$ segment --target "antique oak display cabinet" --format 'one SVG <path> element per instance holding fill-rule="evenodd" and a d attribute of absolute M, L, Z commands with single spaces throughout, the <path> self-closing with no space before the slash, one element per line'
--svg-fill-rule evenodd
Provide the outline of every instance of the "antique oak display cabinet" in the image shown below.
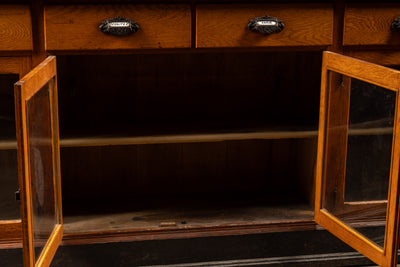
<path fill-rule="evenodd" d="M 73 245 L 90 243 L 192 238 L 201 237 L 295 232 L 316 229 L 321 226 L 380 266 L 394 266 L 397 260 L 399 215 L 399 201 L 400 119 L 399 115 L 400 63 L 400 5 L 394 2 L 354 1 L 166 1 L 129 1 L 50 0 L 0 4 L 0 200 L 0 244 L 1 248 L 22 247 L 24 266 L 48 266 L 61 243 Z"/>

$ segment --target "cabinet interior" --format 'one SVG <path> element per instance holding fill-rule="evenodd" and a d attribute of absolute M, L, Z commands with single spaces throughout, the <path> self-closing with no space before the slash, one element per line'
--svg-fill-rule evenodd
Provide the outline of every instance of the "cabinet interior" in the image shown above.
<path fill-rule="evenodd" d="M 16 145 L 15 146 L 16 138 L 14 97 L 13 84 L 19 80 L 19 75 L 15 74 L 0 74 L 0 156 L 0 220 L 11 220 L 20 218 L 20 211 L 19 204 L 16 200 L 15 192 L 18 190 L 18 167 Z"/>
<path fill-rule="evenodd" d="M 204 53 L 57 56 L 63 206 L 66 232 L 72 232 L 126 228 L 158 228 L 164 224 L 178 226 L 257 222 L 313 218 L 312 201 L 317 139 L 321 58 L 321 52 L 214 52 Z"/>

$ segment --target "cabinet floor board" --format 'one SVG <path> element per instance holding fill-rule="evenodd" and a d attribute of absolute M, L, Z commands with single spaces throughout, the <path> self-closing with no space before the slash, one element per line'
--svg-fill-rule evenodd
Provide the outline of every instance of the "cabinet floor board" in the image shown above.
<path fill-rule="evenodd" d="M 280 220 L 307 219 L 313 218 L 313 210 L 309 205 L 303 204 L 295 204 L 297 205 L 277 206 L 265 206 L 223 207 L 212 207 L 192 209 L 184 208 L 155 209 L 111 214 L 67 216 L 64 217 L 65 234 L 72 233 L 106 230 L 133 229 L 137 228 L 148 229 L 159 229 L 163 227 L 179 227 L 184 228 L 188 226 L 198 226 L 248 222 L 265 221 L 269 220 L 273 221 Z"/>

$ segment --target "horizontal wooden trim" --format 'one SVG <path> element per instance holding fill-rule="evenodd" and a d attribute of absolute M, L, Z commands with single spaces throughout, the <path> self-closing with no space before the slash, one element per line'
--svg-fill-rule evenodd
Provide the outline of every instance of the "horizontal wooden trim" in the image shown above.
<path fill-rule="evenodd" d="M 304 138 L 308 138 L 317 136 L 317 131 L 270 132 L 266 131 L 267 132 L 243 133 L 232 133 L 210 134 L 177 135 L 133 137 L 119 137 L 101 138 L 103 137 L 84 138 L 62 139 L 60 142 L 61 147 L 91 146 L 127 145 L 146 144 L 180 143 L 216 142 L 235 140 L 269 139 L 283 139 Z"/>
<path fill-rule="evenodd" d="M 19 219 L 17 220 L 0 220 L 0 242 L 6 241 L 19 240 L 22 242 L 22 227 L 21 220 Z"/>
<path fill-rule="evenodd" d="M 48 56 L 45 60 L 26 75 L 19 81 L 15 85 L 16 87 L 21 88 L 26 88 L 25 90 L 21 89 L 23 94 L 22 97 L 24 100 L 28 100 L 31 97 L 47 83 L 50 79 L 56 75 L 56 61 L 55 56 Z"/>
<path fill-rule="evenodd" d="M 324 61 L 328 70 L 329 70 L 352 77 L 354 77 L 360 80 L 380 86 L 397 92 L 399 90 L 400 82 L 400 71 L 364 61 L 334 53 L 332 52 L 326 51 L 323 53 Z"/>

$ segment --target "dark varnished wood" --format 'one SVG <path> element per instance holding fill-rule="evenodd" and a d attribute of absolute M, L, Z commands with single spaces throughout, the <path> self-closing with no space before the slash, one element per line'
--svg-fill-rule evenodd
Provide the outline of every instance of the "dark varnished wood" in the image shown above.
<path fill-rule="evenodd" d="M 348 4 L 346 7 L 345 14 L 344 33 L 343 42 L 345 46 L 364 45 L 400 45 L 400 32 L 391 30 L 391 25 L 394 20 L 400 16 L 400 5 L 392 3 L 390 4 Z"/>
<path fill-rule="evenodd" d="M 32 37 L 31 18 L 30 10 L 28 5 L 2 5 L 0 11 L 0 23 L 1 27 L 0 34 L 0 51 L 22 51 L 31 53 L 33 49 Z"/>
<path fill-rule="evenodd" d="M 282 5 L 260 4 L 198 4 L 197 9 L 197 26 L 196 47 L 268 47 L 291 46 L 327 46 L 332 44 L 333 10 L 332 6 L 328 4 L 305 4 L 301 5 L 291 4 Z M 247 29 L 248 22 L 256 17 L 267 15 L 277 17 L 284 23 L 285 27 L 283 31 L 279 33 L 275 33 L 267 36 L 259 33 L 252 32 Z"/>
<path fill-rule="evenodd" d="M 153 4 L 141 5 L 83 5 L 61 6 L 46 6 L 45 10 L 46 38 L 46 50 L 50 51 L 65 50 L 110 50 L 133 49 L 168 48 L 187 48 L 191 46 L 191 25 L 190 6 L 183 4 Z M 140 31 L 128 36 L 114 36 L 102 33 L 99 29 L 99 25 L 106 19 L 114 18 L 118 16 L 128 18 L 137 22 L 140 27 Z"/>

